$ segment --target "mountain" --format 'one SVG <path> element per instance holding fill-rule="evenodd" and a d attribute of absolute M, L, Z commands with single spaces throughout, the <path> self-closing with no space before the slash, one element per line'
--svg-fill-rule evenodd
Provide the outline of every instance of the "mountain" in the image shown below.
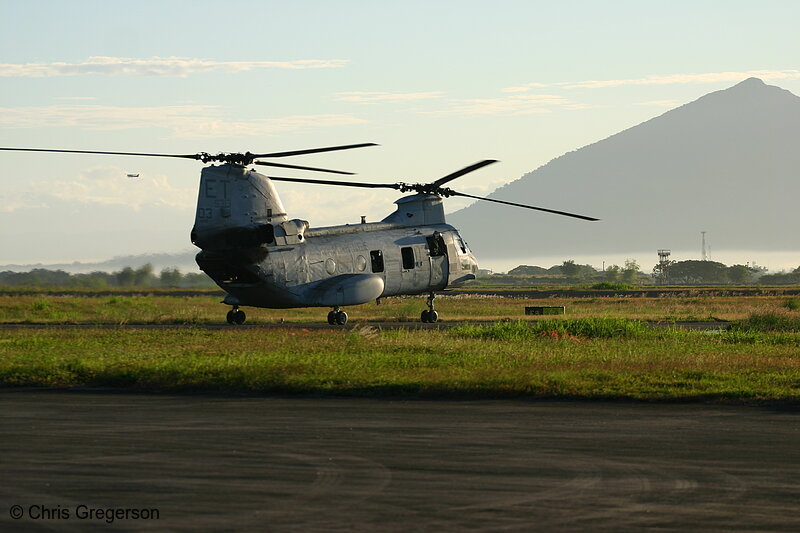
<path fill-rule="evenodd" d="M 111 272 L 121 270 L 126 267 L 139 268 L 148 263 L 152 265 L 156 273 L 165 268 L 177 268 L 184 273 L 200 272 L 194 260 L 197 251 L 189 251 L 173 254 L 161 253 L 121 256 L 100 262 L 81 262 L 44 264 L 40 263 L 34 264 L 12 264 L 0 265 L 0 272 L 6 271 L 25 272 L 35 269 L 60 270 L 71 273 L 87 273 L 95 271 Z"/>
<path fill-rule="evenodd" d="M 489 197 L 599 217 L 597 223 L 480 202 L 447 216 L 448 222 L 459 228 L 479 258 L 531 258 L 539 255 L 621 253 L 660 249 L 699 249 L 700 231 L 706 231 L 716 250 L 752 250 L 771 251 L 800 250 L 800 208 L 800 97 L 752 77 L 727 89 L 712 93 L 610 137 L 561 156 L 492 193 Z"/>

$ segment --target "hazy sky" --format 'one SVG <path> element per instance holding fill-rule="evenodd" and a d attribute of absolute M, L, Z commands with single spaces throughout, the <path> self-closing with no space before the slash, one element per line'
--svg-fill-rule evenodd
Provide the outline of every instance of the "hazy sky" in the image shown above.
<path fill-rule="evenodd" d="M 582 2 L 492 1 L 319 2 L 35 1 L 0 0 L 0 146 L 175 153 L 246 151 L 262 152 L 361 142 L 379 142 L 380 147 L 286 159 L 282 162 L 341 168 L 372 182 L 432 180 L 486 157 L 502 161 L 452 183 L 467 193 L 485 194 L 564 153 L 596 141 L 706 94 L 754 75 L 800 95 L 800 3 L 793 1 Z M 128 254 L 187 250 L 201 163 L 166 159 L 0 153 L 0 263 L 99 259 Z M 378 192 L 281 183 L 279 190 L 290 216 L 307 219 L 315 226 L 380 219 L 393 210 L 394 191 Z M 448 212 L 467 204 L 459 200 L 448 200 Z M 128 172 L 141 173 L 139 181 L 126 178 Z M 310 175 L 286 171 L 276 175 Z"/>

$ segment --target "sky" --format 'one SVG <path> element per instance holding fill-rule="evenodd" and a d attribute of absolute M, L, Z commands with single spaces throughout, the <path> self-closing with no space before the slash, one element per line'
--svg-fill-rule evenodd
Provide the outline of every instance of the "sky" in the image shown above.
<path fill-rule="evenodd" d="M 294 1 L 30 1 L 0 0 L 0 146 L 187 154 L 202 152 L 267 152 L 366 142 L 381 146 L 285 159 L 280 162 L 349 170 L 369 182 L 430 181 L 483 159 L 501 160 L 450 185 L 469 194 L 484 195 L 559 156 L 751 76 L 800 94 L 800 3 L 793 1 L 480 1 Z M 119 255 L 189 251 L 200 162 L 174 159 L 0 152 L 0 264 L 104 260 Z M 279 191 L 289 214 L 317 226 L 379 220 L 394 210 L 395 192 L 280 183 Z M 271 170 L 266 174 L 337 179 L 328 175 Z M 448 213 L 469 204 L 463 199 L 447 199 Z M 568 197 L 581 191 L 567 190 L 560 208 L 569 208 Z M 498 270 L 507 266 L 484 260 L 481 265 Z M 530 264 L 555 260 L 545 255 Z"/>

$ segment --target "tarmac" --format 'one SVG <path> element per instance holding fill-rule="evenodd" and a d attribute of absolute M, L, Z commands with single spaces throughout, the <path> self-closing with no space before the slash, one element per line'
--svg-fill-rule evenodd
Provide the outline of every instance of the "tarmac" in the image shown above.
<path fill-rule="evenodd" d="M 350 398 L 136 394 L 128 392 L 0 389 L 0 531 L 79 531 L 109 529 L 109 516 L 116 531 L 260 530 L 269 531 L 642 531 L 800 531 L 800 410 L 688 404 L 605 403 L 532 401 L 428 401 Z"/>

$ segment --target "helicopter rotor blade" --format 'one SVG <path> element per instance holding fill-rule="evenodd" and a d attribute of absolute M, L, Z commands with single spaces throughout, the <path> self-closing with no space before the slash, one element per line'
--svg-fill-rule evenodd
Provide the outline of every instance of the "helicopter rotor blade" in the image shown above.
<path fill-rule="evenodd" d="M 483 160 L 427 184 L 412 184 L 400 183 L 388 184 L 357 182 L 349 182 L 303 178 L 296 178 L 269 176 L 270 180 L 300 183 L 307 183 L 364 188 L 387 188 L 403 191 L 414 190 L 421 194 L 437 194 L 445 197 L 458 196 L 518 207 L 591 221 L 598 221 L 599 219 L 583 215 L 468 194 L 441 187 L 442 185 L 457 178 L 496 162 L 498 160 Z M 251 159 L 268 157 L 272 158 L 342 150 L 378 145 L 374 143 L 361 143 L 358 144 L 319 148 L 267 154 L 222 154 L 215 156 L 206 153 L 188 154 L 172 154 L 76 150 L 0 147 L 0 151 L 9 151 L 88 154 L 178 158 L 200 160 L 204 161 L 221 160 L 225 157 L 234 156 L 238 159 L 247 160 L 259 165 L 294 169 L 318 171 L 347 175 L 354 175 L 349 172 L 318 168 L 258 161 Z"/>
<path fill-rule="evenodd" d="M 346 145 L 338 146 L 309 149 L 263 154 L 253 154 L 253 158 L 270 158 L 283 157 L 308 154 L 334 151 L 358 148 L 372 146 L 379 146 L 375 143 L 360 143 L 358 144 Z"/>
<path fill-rule="evenodd" d="M 449 196 L 459 196 L 492 202 L 507 205 L 545 212 L 555 214 L 591 221 L 597 221 L 601 219 L 582 215 L 561 211 L 538 207 L 512 202 L 483 197 L 476 196 L 451 190 L 447 191 Z"/>
<path fill-rule="evenodd" d="M 457 178 L 491 164 L 498 162 L 498 160 L 484 160 L 447 175 L 431 183 L 434 187 L 439 187 Z"/>
<path fill-rule="evenodd" d="M 56 153 L 71 153 L 88 154 L 111 155 L 139 156 L 154 157 L 166 157 L 192 159 L 201 159 L 202 155 L 200 154 L 166 154 L 144 153 L 120 152 L 99 151 L 79 150 L 49 149 L 19 148 L 0 148 L 0 150 L 5 151 L 43 152 Z"/>
<path fill-rule="evenodd" d="M 360 182 L 352 182 L 328 180 L 305 178 L 296 178 L 286 177 L 268 176 L 269 180 L 299 183 L 306 183 L 330 185 L 365 188 L 383 188 L 400 189 L 402 184 L 380 184 Z"/>
<path fill-rule="evenodd" d="M 284 168 L 306 170 L 330 173 L 345 175 L 353 175 L 356 173 L 350 172 L 342 171 L 312 167 L 284 164 L 260 161 L 254 161 L 253 164 L 267 166 Z"/>
<path fill-rule="evenodd" d="M 22 148 L 0 148 L 3 151 L 14 151 L 89 154 L 137 156 L 178 158 L 199 160 L 204 163 L 215 162 L 221 162 L 245 166 L 253 163 L 255 159 L 267 157 L 283 157 L 341 150 L 371 146 L 377 146 L 377 143 L 362 143 L 358 144 L 318 148 L 265 154 L 239 153 L 226 153 L 212 154 L 204 152 L 193 154 L 171 154 L 105 151 Z M 293 168 L 307 170 L 318 170 L 343 174 L 352 174 L 347 172 L 316 169 L 312 167 L 289 166 L 283 165 L 284 168 Z M 281 166 L 276 163 L 272 166 Z M 258 164 L 269 164 L 262 162 Z"/>

